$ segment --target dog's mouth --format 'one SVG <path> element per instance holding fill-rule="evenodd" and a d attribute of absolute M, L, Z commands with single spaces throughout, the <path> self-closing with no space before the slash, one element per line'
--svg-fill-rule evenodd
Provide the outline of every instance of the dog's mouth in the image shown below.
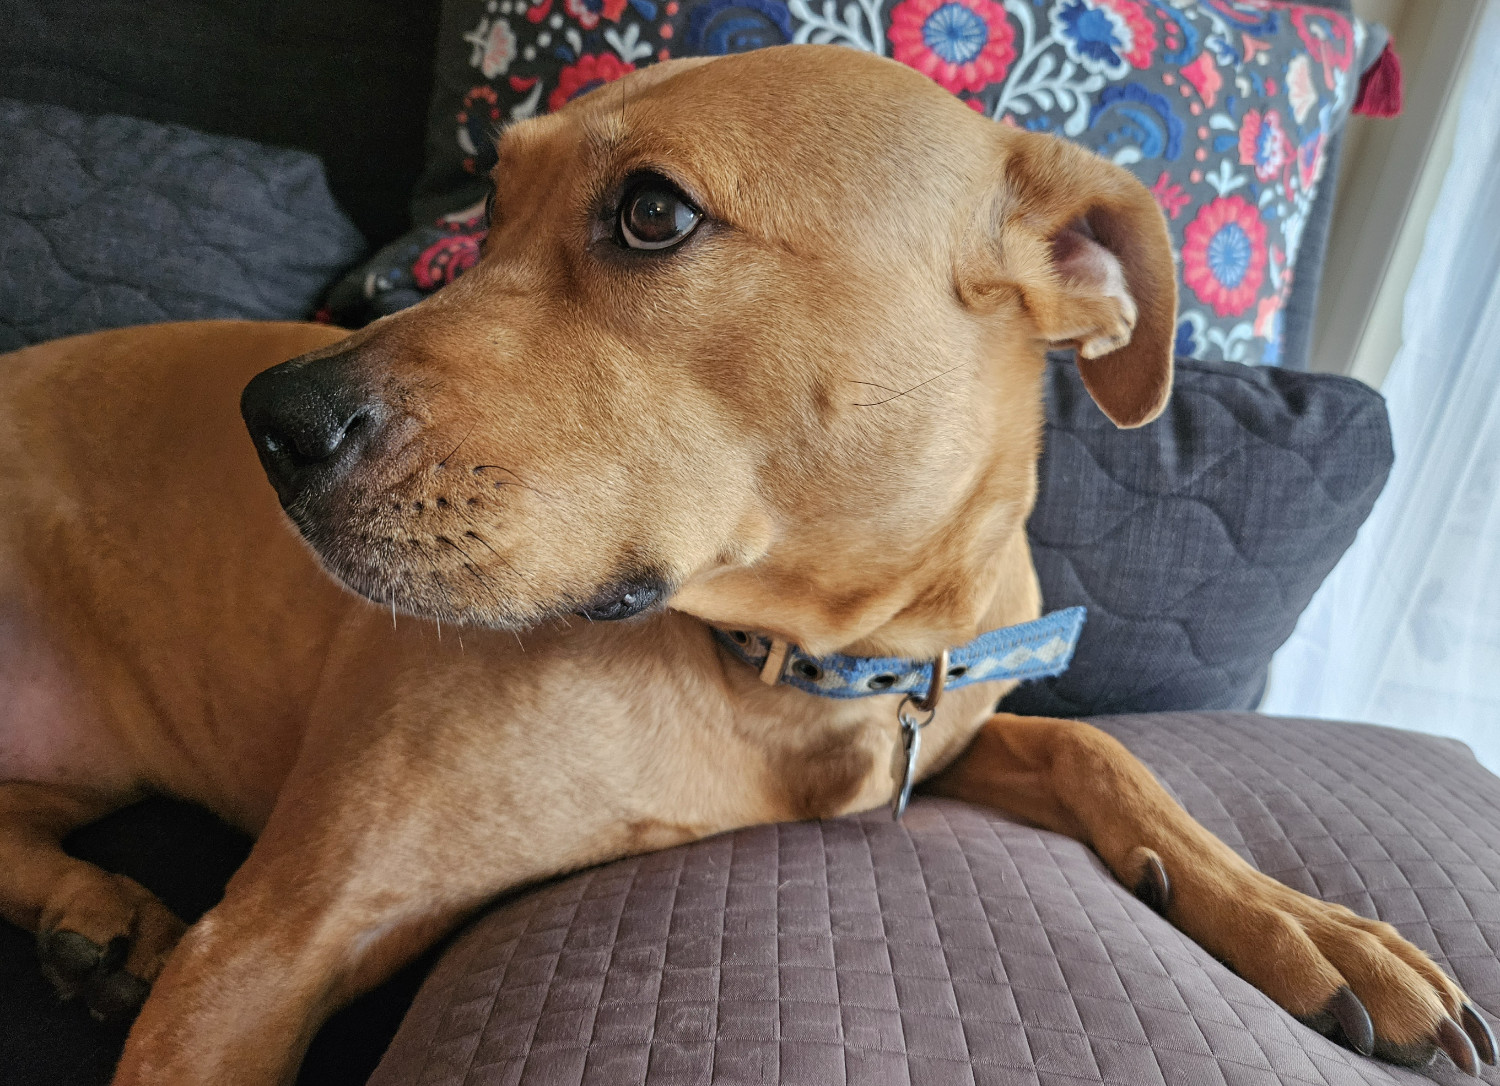
<path fill-rule="evenodd" d="M 330 501 L 294 501 L 283 507 L 326 570 L 354 592 L 395 612 L 460 624 L 518 631 L 548 620 L 575 615 L 594 621 L 621 621 L 662 608 L 674 591 L 674 579 L 624 546 L 624 555 L 602 563 L 610 572 L 591 575 L 586 567 L 601 563 L 576 556 L 566 561 L 547 561 L 535 531 L 503 530 L 483 515 L 486 502 L 472 493 L 428 493 L 416 499 L 386 496 L 339 500 L 343 514 L 329 514 Z M 509 503 L 500 523 L 525 524 L 521 500 Z"/>
<path fill-rule="evenodd" d="M 587 603 L 575 609 L 576 614 L 594 621 L 620 621 L 658 609 L 664 605 L 671 591 L 664 577 L 648 575 L 638 575 L 634 577 L 625 578 L 603 588 Z"/>
<path fill-rule="evenodd" d="M 553 619 L 577 616 L 596 622 L 622 621 L 663 609 L 674 590 L 667 577 L 640 573 L 611 578 L 592 590 L 550 593 L 544 598 L 530 592 L 512 590 L 512 578 L 485 568 L 460 544 L 450 541 L 457 560 L 440 553 L 419 557 L 398 553 L 398 546 L 384 542 L 357 549 L 341 546 L 329 550 L 312 543 L 324 567 L 346 586 L 372 602 L 412 616 L 496 629 L 523 630 Z"/>

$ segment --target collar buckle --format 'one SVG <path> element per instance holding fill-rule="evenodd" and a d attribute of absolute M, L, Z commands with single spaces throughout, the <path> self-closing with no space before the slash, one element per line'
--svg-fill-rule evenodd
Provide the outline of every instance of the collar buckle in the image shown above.
<path fill-rule="evenodd" d="M 780 682 L 790 650 L 790 643 L 784 640 L 772 638 L 770 643 L 769 650 L 759 672 L 759 676 L 762 682 L 771 686 L 775 686 Z"/>

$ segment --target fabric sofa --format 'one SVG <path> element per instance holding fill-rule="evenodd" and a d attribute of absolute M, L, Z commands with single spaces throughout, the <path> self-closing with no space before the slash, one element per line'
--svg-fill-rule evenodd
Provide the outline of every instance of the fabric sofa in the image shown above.
<path fill-rule="evenodd" d="M 394 981 L 340 1013 L 315 1041 L 299 1081 L 306 1084 L 761 1083 L 1406 1083 L 1460 1080 L 1446 1060 L 1419 1074 L 1362 1059 L 1298 1024 L 1118 886 L 1082 845 L 963 805 L 919 797 L 900 825 L 882 811 L 840 821 L 755 828 L 581 873 L 506 897 Z M 1254 715 L 1268 657 L 1369 508 L 1390 458 L 1377 396 L 1296 373 L 1306 349 L 1337 165 L 1338 136 L 1326 148 L 1331 169 L 1303 224 L 1297 275 L 1285 305 L 1280 372 L 1185 362 L 1179 409 L 1146 452 L 1105 453 L 1072 403 L 1067 364 L 1054 364 L 1046 487 L 1092 486 L 1086 506 L 1117 511 L 1108 533 L 1047 506 L 1032 527 L 1045 579 L 1084 595 L 1097 614 L 1095 661 L 1065 684 L 1024 688 L 1010 708 L 1092 716 L 1142 757 L 1192 813 L 1264 870 L 1295 887 L 1389 921 L 1452 971 L 1491 1020 L 1500 1020 L 1500 784 L 1458 743 L 1365 726 Z M 0 97 L 26 104 L 32 139 L 40 107 L 63 106 L 95 119 L 49 118 L 26 180 L 13 162 L 1 212 L 16 217 L 0 266 L 9 296 L 33 307 L 6 324 L 18 336 L 182 315 L 302 316 L 349 266 L 402 234 L 421 162 L 439 4 L 342 0 L 315 6 L 173 0 L 145 5 L 89 0 L 63 11 L 40 0 L 0 0 Z M 211 906 L 250 842 L 197 811 L 155 800 L 74 835 L 74 852 L 142 880 L 189 920 Z M 24 935 L 0 928 L 0 1082 L 105 1083 L 124 1033 L 52 998 Z M 1149 617 L 1152 643 L 1176 645 L 1173 667 L 1108 651 L 1139 639 L 1137 602 L 1087 561 L 1115 544 L 1137 555 L 1185 521 L 1149 531 L 1155 505 L 1110 500 L 1143 491 L 1195 510 L 1203 528 L 1199 585 Z M 194 250 L 131 251 L 105 282 L 98 247 L 133 230 L 197 229 L 250 206 L 239 232 Z M 113 185 L 68 152 L 114 139 L 142 158 Z M 1226 434 L 1247 435 L 1241 447 L 1281 443 L 1282 459 L 1175 461 Z M 27 286 L 83 233 L 86 223 L 95 248 L 41 290 Z M 133 128 L 104 113 L 192 127 L 208 138 Z M 1214 504 L 1224 490 L 1257 491 L 1258 506 Z M 1184 580 L 1175 567 L 1144 572 L 1162 586 Z M 306 172 L 315 161 L 261 144 L 316 154 L 328 184 Z M 246 283 L 278 281 L 284 294 L 255 293 Z M 1200 399 L 1225 417 L 1208 426 Z"/>
<path fill-rule="evenodd" d="M 1120 1084 L 1417 1083 L 1424 1076 L 1357 1056 L 1300 1025 L 1123 889 L 1083 845 L 953 801 L 918 798 L 899 826 L 883 811 L 831 822 L 759 827 L 591 870 L 504 902 L 469 926 L 438 963 L 371 1082 L 376 1086 L 514 1083 L 1099 1083 Z M 1500 784 L 1460 744 L 1388 729 L 1230 713 L 1181 713 L 1095 718 L 1148 763 L 1191 813 L 1263 869 L 1299 889 L 1388 920 L 1448 967 L 1492 1014 L 1500 981 Z M 1464 1079 L 1445 1060 L 1429 1074 L 1438 1082 Z"/>

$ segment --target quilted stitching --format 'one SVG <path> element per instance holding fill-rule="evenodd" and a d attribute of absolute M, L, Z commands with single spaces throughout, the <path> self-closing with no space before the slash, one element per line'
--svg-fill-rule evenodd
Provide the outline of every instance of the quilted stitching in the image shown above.
<path fill-rule="evenodd" d="M 1302 1027 L 1124 890 L 1083 845 L 960 803 L 920 799 L 899 826 L 880 812 L 827 822 L 758 827 L 587 871 L 501 904 L 465 931 L 428 980 L 371 1086 L 467 1086 L 659 1083 L 923 1086 L 1021 1084 L 1390 1086 L 1465 1080 L 1444 1063 L 1425 1076 L 1360 1058 Z M 1387 729 L 1236 714 L 1179 713 L 1096 720 L 1144 758 L 1195 816 L 1278 879 L 1390 922 L 1449 967 L 1491 1016 L 1500 1010 L 1500 784 L 1459 744 Z"/>
<path fill-rule="evenodd" d="M 313 156 L 124 117 L 86 117 L 65 108 L 0 99 L 0 254 L 0 351 L 75 333 L 163 320 L 208 318 L 293 319 L 310 316 L 328 280 L 360 256 L 364 241 L 329 196 L 320 163 Z"/>
<path fill-rule="evenodd" d="M 1139 431 L 1117 431 L 1088 398 L 1074 365 L 1053 358 L 1047 372 L 1048 417 L 1038 502 L 1027 528 L 1047 610 L 1084 604 L 1091 615 L 1067 674 L 1018 687 L 1001 705 L 1010 712 L 1058 716 L 1147 711 L 1251 708 L 1258 698 L 1271 656 L 1290 634 L 1301 611 L 1352 540 L 1381 490 L 1392 461 L 1388 422 L 1381 397 L 1359 382 L 1322 375 L 1179 359 L 1171 403 L 1162 418 Z"/>

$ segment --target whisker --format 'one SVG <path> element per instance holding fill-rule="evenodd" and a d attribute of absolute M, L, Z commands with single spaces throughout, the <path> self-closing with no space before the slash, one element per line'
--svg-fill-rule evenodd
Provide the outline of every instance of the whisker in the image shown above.
<path fill-rule="evenodd" d="M 499 586 L 491 576 L 475 563 L 471 555 L 463 548 L 447 537 L 438 537 L 438 542 L 445 544 L 457 551 L 465 558 L 464 569 L 487 589 L 498 595 L 499 591 Z M 514 567 L 496 552 L 495 557 L 514 573 Z M 470 532 L 470 537 L 477 539 L 482 543 L 486 542 Z M 486 547 L 495 553 L 486 543 Z"/>
<path fill-rule="evenodd" d="M 891 387 L 874 382 L 868 381 L 850 379 L 850 383 L 863 385 L 899 395 L 899 390 Z"/>
<path fill-rule="evenodd" d="M 512 485 L 527 489 L 544 497 L 550 497 L 545 493 L 524 482 L 514 470 L 498 465 L 480 464 L 470 469 L 472 473 L 477 474 L 484 471 L 496 471 L 503 472 L 510 476 L 512 481 L 497 481 L 495 486 Z"/>
<path fill-rule="evenodd" d="M 475 540 L 487 550 L 495 557 L 506 564 L 509 568 L 509 563 L 505 560 L 503 556 L 481 536 L 472 531 L 465 532 L 465 537 Z"/>
<path fill-rule="evenodd" d="M 454 448 L 438 462 L 437 467 L 445 467 L 451 458 L 462 446 L 472 434 L 477 426 L 477 421 L 469 429 Z"/>
<path fill-rule="evenodd" d="M 936 380 L 970 364 L 965 362 L 949 368 L 901 392 L 897 392 L 893 395 L 877 401 L 866 403 L 855 403 L 851 406 L 867 407 L 879 406 L 899 398 L 917 390 Z M 874 385 L 872 382 L 858 381 L 854 383 Z M 875 385 L 872 387 L 884 387 Z"/>

